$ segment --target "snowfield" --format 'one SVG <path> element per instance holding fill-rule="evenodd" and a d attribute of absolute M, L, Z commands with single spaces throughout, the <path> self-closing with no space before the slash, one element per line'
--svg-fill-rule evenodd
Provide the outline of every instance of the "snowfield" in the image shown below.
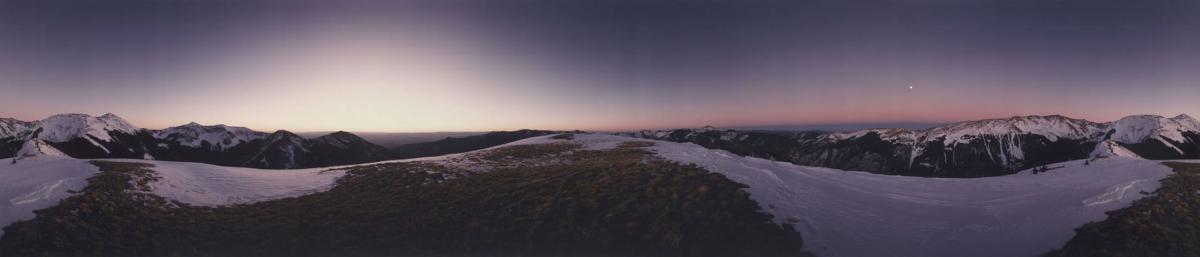
<path fill-rule="evenodd" d="M 217 206 L 250 203 L 297 196 L 324 191 L 332 187 L 337 178 L 345 174 L 344 170 L 325 168 L 282 170 L 259 169 L 221 166 L 198 163 L 121 159 L 110 159 L 110 161 L 147 163 L 154 165 L 151 169 L 156 171 L 161 179 L 151 184 L 154 194 L 195 206 Z"/>
<path fill-rule="evenodd" d="M 99 172 L 98 168 L 84 160 L 73 159 L 68 157 L 50 156 L 43 155 L 24 158 L 13 164 L 12 158 L 0 159 L 0 227 L 4 227 L 19 220 L 27 220 L 35 217 L 34 210 L 50 207 L 55 205 L 61 200 L 69 196 L 68 190 L 79 190 L 86 186 L 86 179 Z M 0 236 L 4 232 L 0 230 Z"/>
<path fill-rule="evenodd" d="M 795 165 L 788 163 L 738 156 L 725 151 L 708 149 L 694 144 L 654 141 L 658 145 L 649 148 L 663 158 L 683 163 L 692 163 L 746 185 L 751 198 L 756 201 L 779 222 L 793 224 L 803 235 L 806 249 L 820 256 L 1034 256 L 1061 246 L 1074 235 L 1073 230 L 1087 222 L 1103 220 L 1105 211 L 1123 208 L 1157 188 L 1160 180 L 1172 172 L 1157 161 L 1118 157 L 1095 160 L 1086 165 L 1081 161 L 1054 164 L 1049 172 L 1034 174 L 1027 172 L 1001 177 L 954 179 L 892 176 Z M 291 170 L 266 170 L 217 166 L 205 164 L 146 160 L 114 159 L 114 161 L 151 163 L 162 179 L 152 185 L 156 194 L 191 205 L 214 206 L 247 203 L 302 195 L 327 190 L 346 172 L 338 167 Z M 33 209 L 49 207 L 68 195 L 67 190 L 79 190 L 98 169 L 86 161 L 54 156 L 37 156 L 9 164 L 10 159 L 0 160 L 0 225 L 5 226 L 19 219 L 33 218 Z M 526 139 L 489 149 L 512 145 L 569 142 L 584 144 L 586 149 L 610 149 L 625 141 L 653 141 L 608 135 L 577 135 L 570 142 L 544 136 Z M 466 153 L 386 162 L 426 161 L 465 168 L 484 169 L 462 157 Z"/>
<path fill-rule="evenodd" d="M 1104 220 L 1106 211 L 1123 208 L 1157 188 L 1160 180 L 1170 174 L 1172 170 L 1156 161 L 1116 157 L 1097 160 L 1085 166 L 1082 160 L 1049 165 L 1057 168 L 1041 174 L 1022 173 L 1008 176 L 966 179 L 924 178 L 882 175 L 803 166 L 751 157 L 741 157 L 725 151 L 708 149 L 693 144 L 655 141 L 654 151 L 661 157 L 683 163 L 692 163 L 749 186 L 748 191 L 764 210 L 774 215 L 777 222 L 792 223 L 802 233 L 806 249 L 821 256 L 1036 256 L 1061 246 L 1074 235 L 1073 229 L 1091 221 Z M 605 146 L 636 139 L 603 135 L 578 135 L 576 141 Z M 547 136 L 516 143 L 545 142 Z"/>

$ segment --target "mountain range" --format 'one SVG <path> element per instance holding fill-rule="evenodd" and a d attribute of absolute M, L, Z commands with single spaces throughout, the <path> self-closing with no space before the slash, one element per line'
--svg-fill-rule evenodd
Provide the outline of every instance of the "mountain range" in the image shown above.
<path fill-rule="evenodd" d="M 256 131 L 243 127 L 220 125 L 204 125 L 193 123 L 157 130 L 138 128 L 119 116 L 110 113 L 99 116 L 80 114 L 61 114 L 35 121 L 23 121 L 0 117 L 0 157 L 14 156 L 29 142 L 36 140 L 75 158 L 126 158 L 209 163 L 218 165 L 272 169 L 287 169 L 330 166 L 363 163 L 405 157 L 420 157 L 440 154 L 444 151 L 417 151 L 403 145 L 393 150 L 368 141 L 352 133 L 340 131 L 314 137 L 306 138 L 285 130 L 279 130 L 271 133 Z M 496 132 L 457 138 L 448 138 L 422 144 L 431 149 L 462 149 L 466 151 L 484 148 L 534 136 L 549 134 L 550 131 L 525 130 L 516 132 Z"/>
<path fill-rule="evenodd" d="M 710 148 L 726 150 L 736 154 L 789 162 L 801 165 L 865 171 L 884 174 L 931 177 L 979 177 L 1005 175 L 1021 170 L 1064 161 L 1119 155 L 1147 159 L 1200 159 L 1200 121 L 1182 114 L 1174 117 L 1147 115 L 1128 116 L 1113 122 L 1102 123 L 1056 115 L 1042 116 L 1027 116 L 960 122 L 921 130 L 889 128 L 830 133 L 817 131 L 796 132 L 723 130 L 707 127 L 698 129 L 650 130 L 622 134 L 629 136 L 678 142 L 689 142 Z"/>
<path fill-rule="evenodd" d="M 882 128 L 843 132 L 802 131 L 724 130 L 712 128 L 662 130 L 619 133 L 626 136 L 696 144 L 709 148 L 727 150 L 736 154 L 789 162 L 801 165 L 865 171 L 883 174 L 930 177 L 980 177 L 1006 175 L 1021 170 L 1064 161 L 1119 155 L 1147 159 L 1200 159 L 1200 121 L 1183 114 L 1172 117 L 1136 115 L 1102 123 L 1056 115 L 1040 116 L 1022 116 L 961 122 L 924 129 Z M 543 130 L 503 131 L 386 147 L 370 142 L 352 133 L 339 131 L 318 136 L 303 137 L 285 130 L 268 133 L 237 126 L 189 124 L 157 130 L 138 128 L 122 118 L 110 113 L 95 117 L 84 114 L 62 114 L 35 121 L 0 118 L 0 157 L 14 156 L 30 140 L 39 140 L 75 158 L 125 158 L 196 162 L 230 166 L 276 169 L 319 167 L 363 163 L 383 160 L 423 157 L 477 150 L 526 138 L 556 133 Z"/>

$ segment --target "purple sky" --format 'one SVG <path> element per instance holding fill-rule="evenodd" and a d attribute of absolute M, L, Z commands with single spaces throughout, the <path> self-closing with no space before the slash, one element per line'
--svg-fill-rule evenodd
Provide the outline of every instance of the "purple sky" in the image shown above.
<path fill-rule="evenodd" d="M 500 1 L 360 1 L 347 3 L 282 1 L 242 2 L 202 1 L 2 1 L 0 10 L 0 116 L 31 120 L 62 112 L 115 113 L 142 127 L 159 128 L 191 122 L 238 125 L 259 129 L 381 131 L 469 131 L 528 128 L 613 130 L 714 125 L 729 127 L 801 124 L 930 123 L 1036 114 L 1058 114 L 1104 122 L 1132 114 L 1200 114 L 1200 1 L 1018 0 L 990 1 L 955 0 L 793 1 Z"/>

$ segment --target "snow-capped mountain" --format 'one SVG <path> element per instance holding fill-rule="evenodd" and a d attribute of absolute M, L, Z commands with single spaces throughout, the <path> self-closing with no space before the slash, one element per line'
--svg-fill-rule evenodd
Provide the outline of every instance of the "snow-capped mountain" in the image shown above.
<path fill-rule="evenodd" d="M 227 126 L 222 124 L 209 126 L 202 125 L 192 122 L 181 126 L 172 127 L 156 131 L 153 134 L 155 138 L 177 142 L 182 146 L 197 148 L 203 148 L 221 150 L 230 148 L 240 144 L 264 138 L 270 134 L 251 130 L 244 127 Z"/>
<path fill-rule="evenodd" d="M 142 130 L 135 127 L 122 118 L 110 113 L 98 117 L 94 117 L 84 114 L 61 114 L 52 116 L 37 122 L 36 126 L 33 129 L 32 136 L 46 141 L 59 143 L 66 142 L 77 139 L 84 139 L 111 142 L 114 138 L 113 133 L 120 133 L 128 135 L 136 134 Z"/>
<path fill-rule="evenodd" d="M 1200 158 L 1197 148 L 1200 137 L 1200 125 L 1193 119 L 1185 115 L 1169 118 L 1147 115 L 1131 116 L 1111 123 L 1099 123 L 1056 115 L 1044 116 L 1019 116 L 1007 118 L 960 122 L 923 130 L 893 129 L 872 129 L 839 133 L 803 132 L 775 132 L 720 130 L 710 128 L 661 131 L 644 131 L 628 134 L 637 137 L 696 143 L 707 147 L 727 150 L 739 154 L 791 162 L 796 164 L 868 171 L 889 174 L 943 177 L 971 177 L 1004 175 L 1020 170 L 1047 164 L 1096 156 L 1138 156 L 1154 159 Z"/>
<path fill-rule="evenodd" d="M 1200 122 L 1189 116 L 1182 114 L 1171 118 L 1153 115 L 1146 115 L 1128 116 L 1110 124 L 1110 134 L 1106 135 L 1104 139 L 1114 142 L 1139 156 L 1151 159 L 1181 159 L 1200 158 Z"/>
<path fill-rule="evenodd" d="M 222 165 L 267 168 L 295 168 L 340 165 L 382 160 L 391 156 L 385 148 L 365 141 L 350 133 L 342 132 L 311 140 L 303 138 L 284 130 L 273 134 L 255 131 L 242 127 L 220 125 L 206 126 L 194 123 L 158 130 L 149 130 L 136 127 L 124 119 L 110 113 L 95 117 L 85 114 L 58 114 L 39 121 L 27 122 L 10 119 L 0 119 L 0 156 L 15 156 L 29 141 L 57 149 L 69 156 L 77 158 L 119 158 L 198 162 Z M 319 150 L 312 154 L 310 148 Z"/>
<path fill-rule="evenodd" d="M 133 126 L 127 121 L 113 114 L 109 113 L 96 117 L 85 114 L 62 114 L 54 115 L 42 120 L 27 122 L 5 119 L 0 127 L 6 127 L 8 132 L 1 135 L 8 138 L 0 138 L 0 142 L 7 142 L 0 149 L 0 156 L 14 155 L 18 144 L 31 140 L 42 140 L 73 156 L 83 158 L 115 157 L 120 158 L 138 158 L 144 156 L 145 150 L 137 144 L 141 141 L 139 137 L 146 134 L 146 130 Z"/>
<path fill-rule="evenodd" d="M 7 118 L 0 118 L 0 138 L 9 138 L 23 136 L 24 133 L 29 133 L 35 125 L 34 123 Z"/>

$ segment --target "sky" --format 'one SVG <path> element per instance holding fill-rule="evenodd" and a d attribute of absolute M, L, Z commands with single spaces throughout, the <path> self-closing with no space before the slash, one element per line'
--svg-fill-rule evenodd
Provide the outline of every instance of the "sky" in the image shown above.
<path fill-rule="evenodd" d="M 1134 114 L 1200 114 L 1200 1 L 1014 0 L 663 1 L 572 0 L 416 1 L 224 1 L 214 0 L 20 1 L 0 0 L 0 116 L 34 121 L 57 113 L 115 113 L 144 128 L 161 128 L 193 122 L 244 126 L 259 130 L 412 132 L 544 129 L 622 130 L 711 126 L 724 127 L 859 124 L 928 124 L 998 117 L 1057 114 L 1103 122 Z"/>

